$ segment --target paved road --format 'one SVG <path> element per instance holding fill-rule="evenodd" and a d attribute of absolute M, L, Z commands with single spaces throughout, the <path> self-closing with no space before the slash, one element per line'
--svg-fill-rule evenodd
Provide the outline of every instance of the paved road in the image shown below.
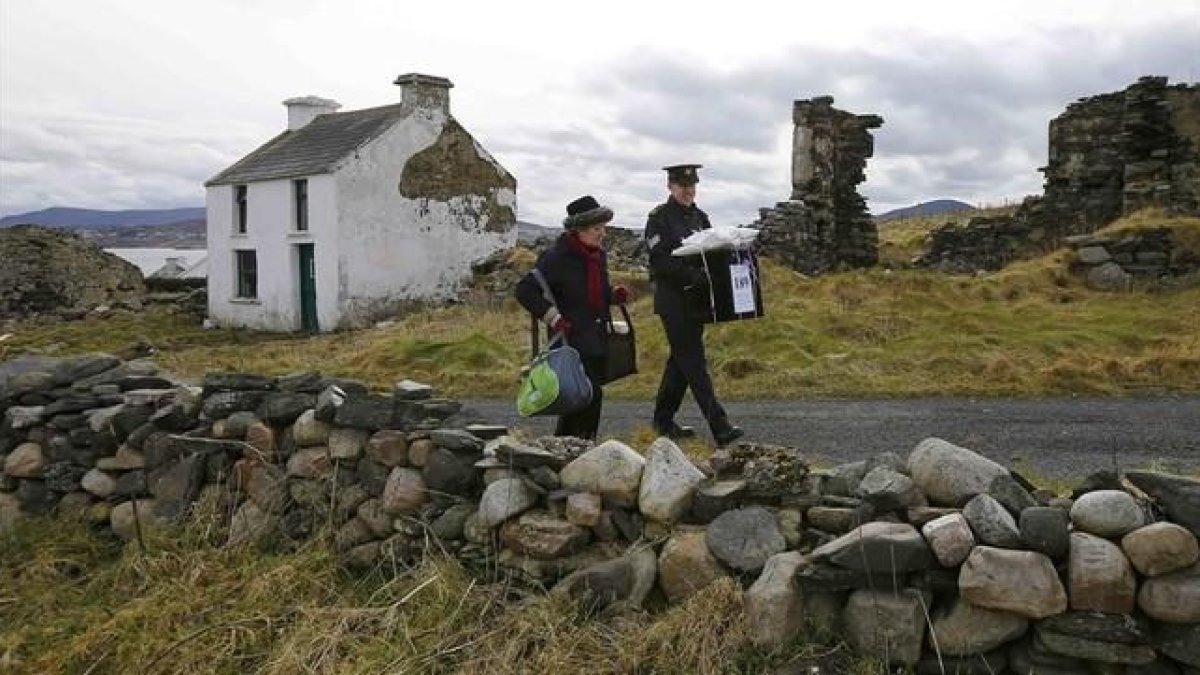
<path fill-rule="evenodd" d="M 831 464 L 860 459 L 888 450 L 904 456 L 921 440 L 932 435 L 969 448 L 1013 468 L 1031 467 L 1044 476 L 1074 479 L 1115 464 L 1128 468 L 1155 468 L 1184 473 L 1200 473 L 1200 395 L 1123 398 L 1060 398 L 1016 399 L 964 398 L 879 400 L 778 400 L 734 401 L 726 403 L 731 419 L 746 429 L 748 440 L 799 447 L 814 461 Z M 648 426 L 652 403 L 643 401 L 605 401 L 600 435 L 626 435 L 630 430 Z M 510 400 L 474 400 L 465 402 L 491 421 L 542 433 L 552 433 L 553 418 L 518 418 Z M 686 401 L 678 421 L 707 432 L 691 399 Z"/>

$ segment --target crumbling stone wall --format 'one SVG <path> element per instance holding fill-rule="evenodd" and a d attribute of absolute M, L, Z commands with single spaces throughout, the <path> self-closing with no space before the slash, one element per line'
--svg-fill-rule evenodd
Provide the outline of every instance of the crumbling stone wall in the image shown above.
<path fill-rule="evenodd" d="M 1044 195 L 1027 198 L 1014 215 L 1000 220 L 994 217 L 973 219 L 962 229 L 947 225 L 934 233 L 928 250 L 917 264 L 955 271 L 994 270 L 1018 258 L 1037 254 L 1061 244 L 1068 236 L 1091 233 L 1123 216 L 1148 207 L 1158 207 L 1176 214 L 1200 214 L 1200 84 L 1167 85 L 1167 78 L 1147 76 L 1122 91 L 1080 99 L 1049 123 L 1048 164 L 1040 170 L 1045 174 Z"/>
<path fill-rule="evenodd" d="M 1167 78 L 1146 76 L 1119 92 L 1084 98 L 1068 106 L 1067 110 L 1049 123 L 1049 162 L 1042 170 L 1045 175 L 1044 205 L 1039 217 L 1055 234 L 1067 235 L 1090 232 L 1122 216 L 1152 205 L 1187 215 L 1200 212 L 1200 85 L 1167 85 Z"/>
<path fill-rule="evenodd" d="M 878 261 L 878 236 L 876 227 L 857 188 L 863 180 L 866 161 L 873 153 L 873 140 L 870 130 L 882 126 L 883 119 L 876 115 L 857 115 L 834 108 L 832 96 L 794 101 L 793 113 L 794 133 L 792 179 L 793 189 L 788 201 L 780 202 L 773 208 L 760 208 L 760 218 L 752 226 L 762 230 L 759 242 L 764 253 L 783 260 L 795 269 L 808 273 L 819 273 L 837 269 L 871 266 Z"/>

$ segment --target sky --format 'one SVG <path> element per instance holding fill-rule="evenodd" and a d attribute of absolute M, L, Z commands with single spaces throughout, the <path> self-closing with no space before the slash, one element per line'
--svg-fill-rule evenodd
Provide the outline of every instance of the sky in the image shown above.
<path fill-rule="evenodd" d="M 1168 76 L 1171 82 L 1200 82 L 1200 0 L 868 1 L 607 2 L 603 3 L 350 0 L 6 0 L 0 4 L 0 216 L 57 206 L 103 209 L 168 208 L 204 205 L 204 182 L 284 128 L 286 98 L 309 95 L 335 99 L 345 111 L 397 103 L 396 76 L 415 71 L 451 79 L 451 112 L 518 181 L 518 218 L 557 227 L 572 199 L 588 193 L 616 210 L 615 224 L 641 228 L 649 209 L 666 198 L 664 165 L 702 163 L 697 201 L 716 224 L 743 225 L 791 194 L 792 101 L 832 94 L 837 109 L 883 117 L 861 191 L 874 213 L 942 197 L 980 205 L 1007 204 L 1041 192 L 1049 121 L 1079 97 L 1118 91 L 1145 74 Z"/>

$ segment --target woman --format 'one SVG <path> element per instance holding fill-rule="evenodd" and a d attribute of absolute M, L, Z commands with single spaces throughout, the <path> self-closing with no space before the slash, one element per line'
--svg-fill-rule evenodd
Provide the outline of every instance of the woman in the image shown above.
<path fill-rule="evenodd" d="M 540 255 L 535 265 L 545 278 L 557 304 L 553 304 L 545 298 L 540 284 L 531 271 L 516 286 L 515 295 L 521 305 L 548 326 L 551 331 L 563 334 L 567 342 L 578 351 L 593 389 L 593 396 L 589 405 L 579 411 L 559 417 L 554 435 L 594 439 L 598 429 L 603 397 L 602 387 L 607 357 L 607 333 L 610 322 L 610 308 L 612 303 L 623 304 L 628 300 L 628 291 L 621 286 L 610 287 L 606 254 L 602 247 L 607 225 L 613 218 L 612 210 L 599 204 L 592 196 L 586 195 L 569 203 L 563 224 L 567 231 L 549 248 Z"/>

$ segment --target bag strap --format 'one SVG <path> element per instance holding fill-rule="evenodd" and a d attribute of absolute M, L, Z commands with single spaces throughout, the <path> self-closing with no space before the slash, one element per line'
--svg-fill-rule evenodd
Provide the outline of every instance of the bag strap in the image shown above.
<path fill-rule="evenodd" d="M 554 296 L 543 273 L 538 267 L 534 266 L 531 270 L 531 273 L 543 291 L 543 297 L 553 306 L 557 309 L 557 304 Z M 539 350 L 539 330 L 537 317 L 531 314 L 531 358 L 536 357 Z M 566 343 L 566 336 L 559 334 L 554 337 L 562 337 L 562 342 Z M 555 339 L 548 339 L 547 345 L 548 349 Z"/>
<path fill-rule="evenodd" d="M 634 333 L 634 327 L 627 308 L 625 304 L 617 305 L 621 313 L 628 330 L 628 334 L 632 336 Z M 615 332 L 614 321 L 610 312 L 608 319 L 608 325 L 609 333 Z"/>

